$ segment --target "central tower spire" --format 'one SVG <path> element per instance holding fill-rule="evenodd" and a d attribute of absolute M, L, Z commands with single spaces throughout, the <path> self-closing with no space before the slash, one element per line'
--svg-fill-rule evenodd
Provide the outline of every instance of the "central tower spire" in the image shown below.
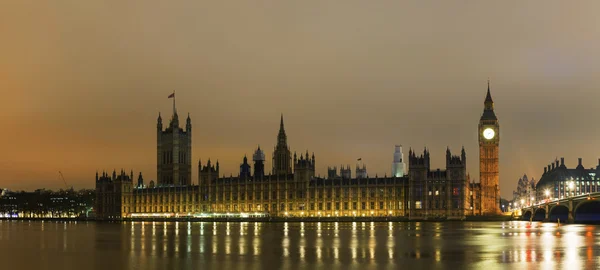
<path fill-rule="evenodd" d="M 278 175 L 283 175 L 292 173 L 291 162 L 291 152 L 287 144 L 287 138 L 284 127 L 283 115 L 282 113 L 280 120 L 280 127 L 279 132 L 277 138 L 277 144 L 275 147 L 273 155 L 273 174 Z"/>
<path fill-rule="evenodd" d="M 286 146 L 287 148 L 287 137 L 285 132 L 284 125 L 283 114 L 281 114 L 280 125 L 280 127 L 278 135 L 278 145 Z"/>

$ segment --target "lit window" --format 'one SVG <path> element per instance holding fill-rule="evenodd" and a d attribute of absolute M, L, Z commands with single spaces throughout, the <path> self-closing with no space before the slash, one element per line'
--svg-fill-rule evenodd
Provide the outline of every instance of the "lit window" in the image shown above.
<path fill-rule="evenodd" d="M 416 201 L 415 204 L 415 208 L 418 209 L 422 209 L 421 201 Z"/>

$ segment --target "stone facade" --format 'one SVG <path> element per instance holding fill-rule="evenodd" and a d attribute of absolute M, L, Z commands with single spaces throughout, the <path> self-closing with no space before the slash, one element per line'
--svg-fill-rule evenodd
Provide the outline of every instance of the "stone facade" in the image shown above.
<path fill-rule="evenodd" d="M 409 154 L 409 212 L 410 218 L 419 219 L 430 217 L 442 217 L 458 219 L 464 218 L 469 212 L 471 206 L 469 202 L 468 194 L 468 181 L 466 171 L 466 154 L 463 147 L 461 152 L 461 156 L 453 156 L 448 148 L 446 154 L 446 170 L 442 170 L 438 169 L 434 170 L 430 170 L 430 156 L 429 152 L 426 148 L 422 154 L 418 156 L 410 149 Z"/>
<path fill-rule="evenodd" d="M 191 166 L 192 162 L 192 128 L 190 116 L 188 115 L 186 122 L 185 130 L 180 127 L 178 115 L 175 109 L 173 115 L 167 128 L 163 131 L 162 119 L 159 113 L 157 121 L 157 183 L 159 186 L 172 185 L 180 186 L 191 185 L 192 175 L 192 171 Z"/>
<path fill-rule="evenodd" d="M 175 106 L 169 126 L 163 131 L 162 120 L 159 113 L 157 128 L 157 183 L 151 182 L 146 186 L 140 176 L 136 184 L 133 183 L 133 173 L 128 176 L 123 172 L 118 176 L 114 172 L 112 177 L 104 173 L 96 179 L 97 201 L 96 208 L 97 216 L 101 219 L 142 217 L 177 217 L 213 214 L 229 215 L 235 213 L 248 216 L 256 215 L 278 217 L 376 217 L 389 216 L 416 219 L 442 218 L 463 219 L 468 215 L 499 214 L 498 162 L 499 128 L 488 86 L 484 112 L 479 123 L 480 165 L 480 183 L 470 183 L 470 178 L 466 173 L 466 155 L 463 148 L 459 156 L 452 155 L 449 148 L 446 152 L 446 170 L 430 169 L 430 153 L 426 148 L 421 156 L 409 150 L 409 167 L 402 173 L 403 161 L 401 149 L 395 153 L 392 177 L 368 177 L 365 164 L 357 165 L 355 179 L 349 166 L 340 166 L 339 175 L 336 167 L 329 167 L 327 178 L 315 177 L 316 160 L 314 153 L 291 154 L 282 116 L 273 155 L 273 166 L 270 173 L 265 171 L 265 155 L 259 145 L 252 157 L 253 165 L 248 163 L 248 158 L 244 156 L 238 176 L 220 176 L 219 162 L 213 163 L 209 160 L 204 164 L 198 160 L 198 184 L 191 184 L 191 120 L 188 114 L 185 130 L 180 128 Z M 495 136 L 484 135 L 487 129 L 495 130 Z"/>
<path fill-rule="evenodd" d="M 512 203 L 517 203 L 521 206 L 529 206 L 533 204 L 536 200 L 536 184 L 534 178 L 529 179 L 526 174 L 518 180 L 517 189 L 513 191 L 513 196 Z"/>
<path fill-rule="evenodd" d="M 111 176 L 104 171 L 101 176 L 96 173 L 96 194 L 95 209 L 97 217 L 103 219 L 116 219 L 128 216 L 134 209 L 132 206 L 134 205 L 131 194 L 134 189 L 133 186 L 133 171 L 128 176 L 122 169 L 119 175 L 114 170 Z"/>

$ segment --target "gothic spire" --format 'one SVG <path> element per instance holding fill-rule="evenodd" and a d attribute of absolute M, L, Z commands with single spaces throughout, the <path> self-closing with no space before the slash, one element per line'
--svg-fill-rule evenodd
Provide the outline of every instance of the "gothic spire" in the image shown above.
<path fill-rule="evenodd" d="M 282 146 L 283 147 L 287 146 L 287 138 L 284 127 L 283 114 L 281 114 L 280 125 L 280 129 L 278 135 L 278 146 Z"/>
<path fill-rule="evenodd" d="M 488 81 L 488 85 L 486 97 L 484 103 L 484 111 L 482 115 L 480 120 L 497 120 L 497 119 L 494 112 L 494 103 L 491 96 L 490 85 L 489 79 Z"/>
<path fill-rule="evenodd" d="M 485 103 L 487 109 L 488 106 L 486 105 L 491 104 L 493 106 L 493 102 L 490 91 L 490 82 L 488 79 L 488 85 L 486 98 L 484 103 Z M 493 107 L 491 108 L 493 109 Z"/>

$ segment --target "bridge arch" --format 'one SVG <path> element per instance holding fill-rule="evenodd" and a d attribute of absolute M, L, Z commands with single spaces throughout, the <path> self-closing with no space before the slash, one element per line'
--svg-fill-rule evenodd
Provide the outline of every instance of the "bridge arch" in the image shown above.
<path fill-rule="evenodd" d="M 531 219 L 532 215 L 532 210 L 530 209 L 525 209 L 522 211 L 524 211 L 522 215 L 522 220 L 529 221 Z"/>
<path fill-rule="evenodd" d="M 544 221 L 546 218 L 546 212 L 545 208 L 538 208 L 533 210 L 536 212 L 534 212 L 532 220 L 535 221 Z"/>
<path fill-rule="evenodd" d="M 596 200 L 586 200 L 578 203 L 575 207 L 573 211 L 574 221 L 577 223 L 600 223 L 600 201 Z"/>
<path fill-rule="evenodd" d="M 553 206 L 549 209 L 548 221 L 555 222 L 559 221 L 557 220 L 560 219 L 562 223 L 563 222 L 567 222 L 568 220 L 569 210 L 567 205 L 562 204 L 558 204 Z"/>

